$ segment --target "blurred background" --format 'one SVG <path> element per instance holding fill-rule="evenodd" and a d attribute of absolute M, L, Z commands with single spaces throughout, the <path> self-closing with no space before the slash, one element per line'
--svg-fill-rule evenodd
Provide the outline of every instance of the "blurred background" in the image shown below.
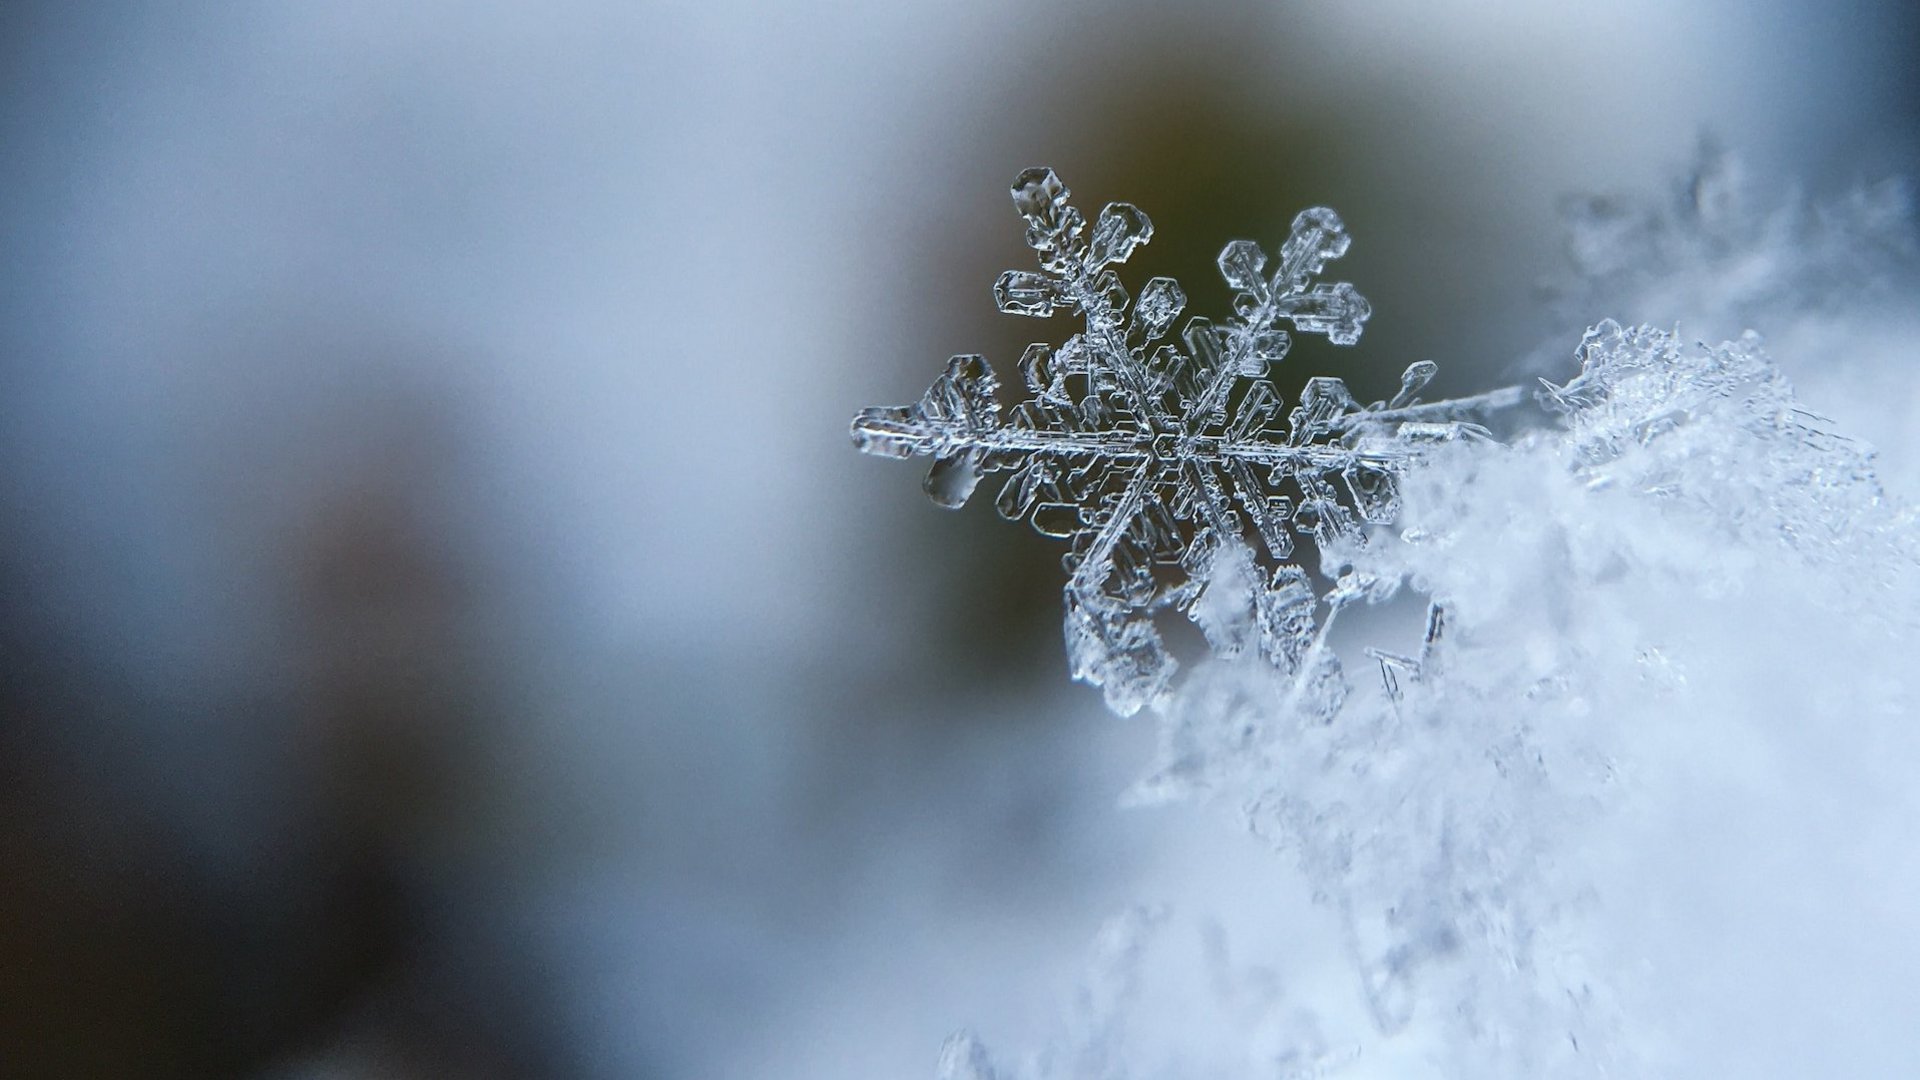
<path fill-rule="evenodd" d="M 1025 343 L 1070 331 L 993 312 L 993 275 L 1029 263 L 1005 185 L 1025 165 L 1055 165 L 1089 213 L 1111 198 L 1140 204 L 1159 229 L 1127 276 L 1177 275 L 1202 314 L 1226 308 L 1212 256 L 1237 235 L 1275 245 L 1300 207 L 1335 205 L 1356 239 L 1332 276 L 1356 282 L 1376 312 L 1358 349 L 1301 341 L 1290 372 L 1336 371 L 1376 397 L 1413 358 L 1440 362 L 1439 393 L 1474 392 L 1512 374 L 1541 343 L 1581 332 L 1546 315 L 1539 286 L 1564 260 L 1555 212 L 1567 193 L 1665 191 L 1708 131 L 1760 173 L 1820 189 L 1914 171 L 1920 152 L 1920 14 L 1901 0 L 1634 0 L 1597 9 L 1526 2 L 894 4 L 300 2 L 163 5 L 8 2 L 0 23 L 0 1060 L 12 1077 L 929 1077 L 943 1035 L 972 1023 L 1018 1046 L 1069 991 L 1095 926 L 1131 900 L 1242 892 L 1274 918 L 1309 907 L 1274 860 L 1200 813 L 1114 810 L 1151 737 L 1065 678 L 1055 547 L 978 505 L 948 515 L 920 496 L 917 469 L 854 454 L 845 427 L 858 407 L 914 401 L 952 352 L 983 352 L 1006 374 Z"/>

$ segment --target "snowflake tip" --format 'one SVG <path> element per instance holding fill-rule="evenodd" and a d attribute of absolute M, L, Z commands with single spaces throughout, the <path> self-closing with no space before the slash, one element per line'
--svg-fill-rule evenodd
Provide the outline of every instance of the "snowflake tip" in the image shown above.
<path fill-rule="evenodd" d="M 1057 214 L 1066 204 L 1071 193 L 1052 168 L 1041 166 L 1027 168 L 1014 179 L 1011 191 L 1017 210 L 1024 216 L 1029 218 Z"/>
<path fill-rule="evenodd" d="M 1227 243 L 1222 249 L 1216 262 L 1223 278 L 1230 287 L 1247 292 L 1257 292 L 1265 289 L 1263 273 L 1267 256 L 1253 240 L 1239 239 Z"/>
<path fill-rule="evenodd" d="M 1036 167 L 1022 172 L 1016 179 L 1011 190 L 1016 209 L 1027 222 L 1026 243 L 1041 254 L 1057 253 L 1074 246 L 1085 228 L 1085 220 L 1079 211 L 1068 205 L 1069 190 L 1050 168 Z"/>
<path fill-rule="evenodd" d="M 1338 213 L 1327 207 L 1312 207 L 1298 213 L 1291 224 L 1290 236 L 1282 248 L 1282 271 L 1286 280 L 1275 284 L 1297 288 L 1322 271 L 1326 262 L 1343 256 L 1350 247 L 1351 237 Z"/>
<path fill-rule="evenodd" d="M 1111 264 L 1124 263 L 1137 248 L 1149 242 L 1153 233 L 1153 226 L 1149 216 L 1131 204 L 1116 202 L 1107 204 L 1096 221 L 1087 253 L 1087 264 L 1090 269 Z"/>

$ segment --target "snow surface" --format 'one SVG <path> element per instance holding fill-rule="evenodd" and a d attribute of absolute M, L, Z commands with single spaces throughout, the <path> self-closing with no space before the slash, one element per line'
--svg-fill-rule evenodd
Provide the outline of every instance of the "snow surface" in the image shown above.
<path fill-rule="evenodd" d="M 1157 711 L 1160 749 L 1137 802 L 1203 800 L 1226 809 L 1298 871 L 1327 922 L 1281 929 L 1255 967 L 1236 966 L 1210 913 L 1141 909 L 1119 915 L 1099 936 L 1085 991 L 1052 1044 L 1005 1056 L 958 1034 L 940 1058 L 941 1080 L 1250 1076 L 1920 1076 L 1920 531 L 1899 496 L 1884 489 L 1873 450 L 1807 407 L 1756 333 L 1710 345 L 1650 326 L 1601 321 L 1539 394 L 1543 422 L 1505 443 L 1458 439 L 1401 477 L 1401 511 L 1392 527 L 1322 545 L 1325 608 L 1358 598 L 1388 603 L 1363 633 L 1332 633 L 1326 662 L 1267 663 L 1251 653 L 1200 664 Z M 1897 259 L 1908 225 L 1895 188 L 1796 265 L 1777 229 L 1711 217 L 1672 225 L 1650 258 L 1643 228 L 1598 255 L 1590 220 L 1578 224 L 1580 269 L 1606 267 L 1601 286 L 1636 257 L 1631 301 L 1705 324 L 1750 312 L 1763 295 L 1792 333 L 1837 311 L 1874 330 L 1904 292 Z M 1845 387 L 1847 334 L 1830 333 L 1816 359 L 1829 387 Z M 1708 289 L 1697 278 L 1762 265 L 1765 288 Z M 1376 633 L 1415 643 L 1403 652 L 1375 648 L 1380 679 L 1362 661 Z M 1204 927 L 1198 956 L 1168 925 L 1185 917 Z M 1821 291 L 1788 288 L 1798 279 L 1837 283 Z"/>

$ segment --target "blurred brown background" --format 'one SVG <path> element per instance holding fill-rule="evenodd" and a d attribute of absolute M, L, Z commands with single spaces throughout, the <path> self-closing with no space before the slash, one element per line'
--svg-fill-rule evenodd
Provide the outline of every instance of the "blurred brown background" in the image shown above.
<path fill-rule="evenodd" d="M 1216 828 L 1176 813 L 1115 814 L 1144 737 L 1064 679 L 1055 549 L 978 505 L 951 516 L 925 504 L 913 470 L 853 454 L 844 428 L 857 407 L 914 400 L 950 353 L 983 351 L 1006 373 L 1025 343 L 1067 331 L 993 313 L 991 278 L 1028 260 L 1004 186 L 1026 164 L 1054 164 L 1090 212 L 1111 198 L 1140 204 L 1158 227 L 1128 277 L 1179 276 L 1197 313 L 1225 309 L 1212 257 L 1237 235 L 1276 244 L 1301 206 L 1335 205 L 1356 237 L 1336 276 L 1358 283 L 1376 313 L 1355 351 L 1303 340 L 1288 372 L 1340 371 L 1365 393 L 1419 357 L 1441 362 L 1440 393 L 1486 388 L 1555 334 L 1535 287 L 1559 260 L 1553 208 L 1564 192 L 1653 190 L 1686 168 L 1702 130 L 1744 153 L 1756 172 L 1824 186 L 1914 169 L 1915 14 L 1898 0 L 1633 1 L 1606 10 L 1512 3 L 905 5 L 305 3 L 87 6 L 19 1 L 0 10 L 0 448 L 0 1070 L 13 1077 L 829 1077 L 930 1075 L 941 1036 L 967 1021 L 1016 1029 L 1058 996 L 1096 922 L 1128 898 L 1202 887 Z"/>

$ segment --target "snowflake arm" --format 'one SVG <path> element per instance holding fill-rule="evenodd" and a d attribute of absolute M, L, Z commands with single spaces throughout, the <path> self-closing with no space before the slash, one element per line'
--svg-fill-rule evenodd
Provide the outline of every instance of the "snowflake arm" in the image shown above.
<path fill-rule="evenodd" d="M 1175 667 L 1152 621 L 1170 607 L 1200 622 L 1216 652 L 1237 652 L 1256 639 L 1268 660 L 1290 669 L 1313 648 L 1315 597 L 1293 560 L 1298 535 L 1323 546 L 1392 519 L 1398 504 L 1396 479 L 1426 443 L 1484 433 L 1465 417 L 1520 401 L 1518 390 L 1425 404 L 1416 396 L 1437 370 L 1429 360 L 1410 365 L 1394 398 L 1361 406 L 1339 378 L 1311 378 L 1290 413 L 1266 375 L 1291 349 L 1292 333 L 1317 333 L 1342 346 L 1357 343 L 1371 307 L 1351 284 L 1315 280 L 1351 243 L 1339 215 L 1323 207 L 1298 214 L 1270 274 L 1261 248 L 1243 239 L 1226 244 L 1217 265 L 1236 295 L 1227 321 L 1190 317 L 1174 342 L 1167 340 L 1187 301 L 1177 281 L 1156 276 L 1131 298 L 1114 270 L 1152 237 L 1151 219 L 1132 204 L 1109 203 L 1090 228 L 1051 169 L 1029 169 L 1011 190 L 1040 270 L 1007 270 L 993 285 L 1002 312 L 1034 317 L 1075 313 L 1084 327 L 1061 345 L 1029 345 L 1018 366 L 1029 397 L 1003 415 L 996 401 L 999 381 L 983 356 L 956 355 L 918 404 L 864 409 L 851 424 L 856 447 L 885 457 L 933 457 L 925 491 L 941 507 L 963 506 L 986 473 L 1010 472 L 995 501 L 1001 515 L 1068 542 L 1065 631 L 1073 677 L 1102 687 L 1113 710 L 1128 715 L 1164 694 Z M 1259 537 L 1267 573 L 1219 573 L 1249 546 L 1249 531 Z"/>

